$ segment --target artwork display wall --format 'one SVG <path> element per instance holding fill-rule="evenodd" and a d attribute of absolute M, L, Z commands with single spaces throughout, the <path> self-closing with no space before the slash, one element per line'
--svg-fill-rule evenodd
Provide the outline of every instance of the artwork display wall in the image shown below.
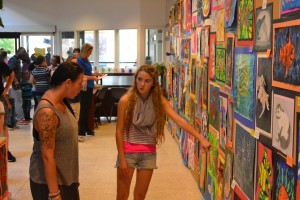
<path fill-rule="evenodd" d="M 179 145 L 184 164 L 189 168 L 197 182 L 203 198 L 209 200 L 253 199 L 257 200 L 286 199 L 293 200 L 300 199 L 300 76 L 300 1 L 272 0 L 178 0 L 171 9 L 169 20 L 170 50 L 167 85 L 167 94 L 173 108 L 210 142 L 211 148 L 207 153 L 201 149 L 201 144 L 171 121 L 168 126 L 172 128 L 172 134 Z"/>

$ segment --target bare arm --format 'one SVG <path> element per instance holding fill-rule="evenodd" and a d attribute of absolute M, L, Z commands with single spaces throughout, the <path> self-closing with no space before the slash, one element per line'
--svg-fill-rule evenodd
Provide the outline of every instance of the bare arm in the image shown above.
<path fill-rule="evenodd" d="M 169 104 L 168 100 L 164 97 L 162 97 L 162 102 L 166 115 L 176 123 L 179 127 L 183 129 L 190 134 L 200 141 L 201 145 L 201 147 L 205 149 L 205 150 L 209 150 L 210 146 L 210 144 L 202 135 L 198 133 L 196 129 L 195 129 L 185 120 L 177 114 Z"/>
<path fill-rule="evenodd" d="M 33 86 L 35 84 L 35 80 L 33 75 L 30 75 L 30 79 L 29 81 Z"/>
<path fill-rule="evenodd" d="M 3 96 L 4 95 L 8 94 L 8 92 L 11 86 L 15 76 L 14 72 L 12 71 L 8 77 L 6 81 L 7 82 L 3 92 Z"/>
<path fill-rule="evenodd" d="M 35 119 L 36 128 L 39 133 L 39 135 L 41 146 L 42 158 L 44 166 L 44 170 L 45 176 L 50 194 L 56 193 L 59 191 L 56 173 L 56 163 L 54 157 L 55 141 L 56 131 L 58 123 L 59 122 L 57 117 L 53 110 L 49 108 L 44 108 L 40 110 L 39 110 Z"/>
<path fill-rule="evenodd" d="M 93 75 L 94 76 L 90 76 L 84 75 L 84 78 L 88 79 L 86 80 L 90 80 L 99 81 L 101 79 L 99 78 L 98 77 Z"/>

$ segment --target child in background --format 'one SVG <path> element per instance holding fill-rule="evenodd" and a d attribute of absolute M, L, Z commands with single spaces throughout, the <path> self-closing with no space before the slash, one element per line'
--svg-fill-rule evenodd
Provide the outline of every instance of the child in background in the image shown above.
<path fill-rule="evenodd" d="M 23 120 L 17 124 L 21 124 L 25 125 L 28 124 L 31 119 L 32 119 L 30 116 L 31 105 L 31 101 L 33 96 L 32 91 L 32 86 L 30 82 L 29 81 L 29 76 L 30 76 L 28 71 L 27 71 L 23 73 L 23 75 L 21 85 L 22 95 L 23 103 L 22 107 L 23 107 L 24 116 L 25 120 Z"/>

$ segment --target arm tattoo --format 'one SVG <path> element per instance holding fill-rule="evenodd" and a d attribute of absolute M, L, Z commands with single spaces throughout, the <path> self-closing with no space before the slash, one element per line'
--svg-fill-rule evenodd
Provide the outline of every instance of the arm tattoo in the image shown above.
<path fill-rule="evenodd" d="M 41 146 L 47 149 L 54 149 L 55 141 L 55 137 L 58 121 L 58 119 L 53 110 L 52 112 L 46 111 L 41 111 L 41 112 L 38 117 L 39 135 Z"/>

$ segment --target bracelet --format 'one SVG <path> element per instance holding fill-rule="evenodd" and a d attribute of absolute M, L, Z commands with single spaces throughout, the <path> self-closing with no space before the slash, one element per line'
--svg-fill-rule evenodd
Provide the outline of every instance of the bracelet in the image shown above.
<path fill-rule="evenodd" d="M 60 190 L 57 191 L 59 192 L 54 193 L 50 194 L 52 193 L 49 193 L 48 198 L 48 200 L 55 200 L 59 198 L 60 196 Z"/>
<path fill-rule="evenodd" d="M 58 195 L 54 197 L 48 197 L 48 200 L 56 200 L 60 198 L 60 195 Z"/>

